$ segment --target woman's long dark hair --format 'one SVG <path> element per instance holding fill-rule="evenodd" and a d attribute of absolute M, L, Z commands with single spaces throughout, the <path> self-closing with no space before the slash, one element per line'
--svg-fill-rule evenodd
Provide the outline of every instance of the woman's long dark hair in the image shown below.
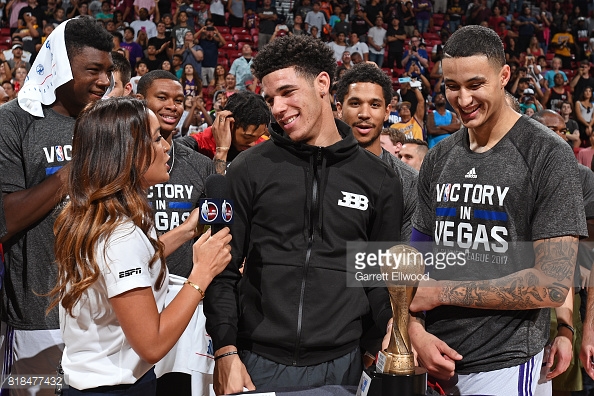
<path fill-rule="evenodd" d="M 58 282 L 50 294 L 53 298 L 48 310 L 53 309 L 59 302 L 71 316 L 72 310 L 83 294 L 100 277 L 100 269 L 97 263 L 97 255 L 106 253 L 97 251 L 98 242 L 107 240 L 117 227 L 124 222 L 131 222 L 147 236 L 155 252 L 149 263 L 150 268 L 158 261 L 161 268 L 155 287 L 160 288 L 164 282 L 165 268 L 162 243 L 149 235 L 153 224 L 152 210 L 147 200 L 143 177 L 150 165 L 153 157 L 153 146 L 150 132 L 148 110 L 143 101 L 127 98 L 114 98 L 99 101 L 86 107 L 76 121 L 73 140 L 73 151 L 67 189 L 70 200 L 58 217 L 54 225 L 55 241 L 54 249 L 58 270 Z"/>

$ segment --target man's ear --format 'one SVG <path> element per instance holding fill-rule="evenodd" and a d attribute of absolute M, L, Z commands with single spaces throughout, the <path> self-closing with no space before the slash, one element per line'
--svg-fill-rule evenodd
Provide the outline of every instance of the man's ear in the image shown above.
<path fill-rule="evenodd" d="M 132 94 L 133 88 L 131 83 L 129 81 L 124 87 L 124 96 L 128 96 Z M 137 98 L 140 99 L 142 98 Z"/>
<path fill-rule="evenodd" d="M 337 102 L 336 105 L 338 118 L 342 120 L 342 104 L 339 102 Z"/>

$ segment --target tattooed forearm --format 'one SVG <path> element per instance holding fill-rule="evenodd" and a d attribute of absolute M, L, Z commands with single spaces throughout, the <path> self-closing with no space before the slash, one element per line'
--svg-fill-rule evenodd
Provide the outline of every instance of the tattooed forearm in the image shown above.
<path fill-rule="evenodd" d="M 539 269 L 547 276 L 553 278 L 560 283 L 566 280 L 572 281 L 577 254 L 577 238 L 573 237 L 560 237 L 558 238 L 545 239 L 534 242 L 535 260 L 535 268 Z"/>
<path fill-rule="evenodd" d="M 523 274 L 519 274 L 513 276 L 491 281 L 444 282 L 439 298 L 440 303 L 446 305 L 452 305 L 488 309 L 502 309 L 506 310 L 533 309 L 562 304 L 568 291 L 568 287 L 556 283 L 547 288 L 538 284 L 537 277 L 533 272 L 523 271 Z"/>

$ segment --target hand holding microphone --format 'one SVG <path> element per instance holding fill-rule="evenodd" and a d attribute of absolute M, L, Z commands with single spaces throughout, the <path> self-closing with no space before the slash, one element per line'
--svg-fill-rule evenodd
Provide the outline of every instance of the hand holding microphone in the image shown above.
<path fill-rule="evenodd" d="M 231 259 L 231 248 L 229 244 L 232 238 L 228 225 L 232 223 L 233 217 L 233 204 L 229 197 L 228 183 L 225 177 L 221 175 L 215 174 L 207 178 L 205 184 L 205 193 L 209 198 L 199 200 L 199 209 L 200 213 L 199 224 L 209 224 L 210 228 L 193 244 L 193 257 L 194 267 L 189 278 L 200 279 L 205 288 L 212 280 L 217 275 L 227 266 Z"/>

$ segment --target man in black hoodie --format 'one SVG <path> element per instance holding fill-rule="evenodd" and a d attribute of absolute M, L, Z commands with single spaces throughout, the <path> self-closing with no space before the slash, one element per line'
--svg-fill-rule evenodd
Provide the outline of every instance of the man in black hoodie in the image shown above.
<path fill-rule="evenodd" d="M 261 80 L 264 96 L 275 120 L 270 129 L 271 139 L 238 155 L 228 168 L 227 175 L 235 205 L 235 219 L 232 228 L 232 262 L 211 284 L 206 294 L 205 307 L 207 330 L 213 341 L 215 353 L 214 389 L 217 394 L 242 392 L 243 387 L 274 390 L 285 387 L 343 384 L 356 385 L 361 375 L 361 359 L 358 347 L 362 331 L 361 317 L 369 312 L 378 327 L 384 329 L 392 315 L 387 290 L 383 288 L 347 287 L 347 241 L 399 241 L 402 218 L 402 185 L 396 174 L 378 158 L 360 147 L 349 126 L 334 118 L 328 96 L 336 65 L 331 48 L 308 36 L 284 36 L 265 46 L 254 60 L 254 75 Z M 246 259 L 242 278 L 238 269 Z M 218 116 L 213 122 L 225 122 Z"/>

